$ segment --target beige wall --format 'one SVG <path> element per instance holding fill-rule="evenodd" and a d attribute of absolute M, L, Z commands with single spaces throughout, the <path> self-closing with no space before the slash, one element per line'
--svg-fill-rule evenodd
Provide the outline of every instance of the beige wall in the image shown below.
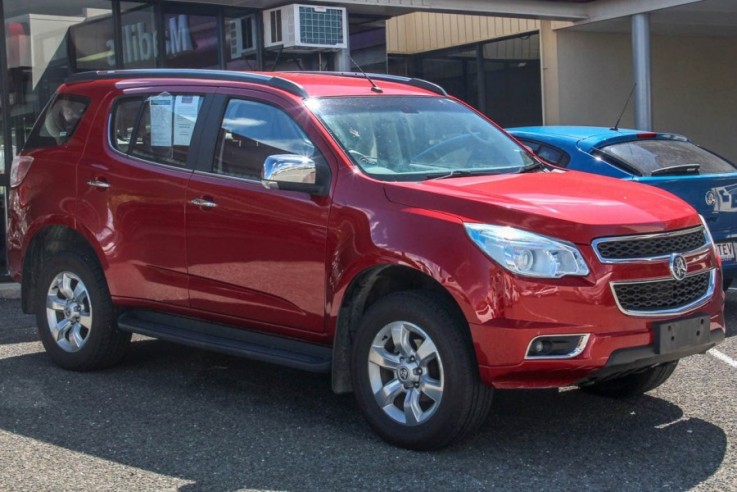
<path fill-rule="evenodd" d="M 737 63 L 737 43 L 729 38 L 680 37 L 652 36 L 652 84 L 653 126 L 656 131 L 683 133 L 692 140 L 737 162 L 737 82 Z M 632 87 L 631 39 L 629 34 L 611 34 L 576 32 L 566 30 L 550 31 L 548 25 L 543 25 L 543 69 L 546 124 L 613 125 Z M 622 121 L 621 127 L 632 127 L 634 119 L 631 102 Z M 545 43 L 552 34 L 555 38 L 555 44 Z"/>
<path fill-rule="evenodd" d="M 391 54 L 411 54 L 450 47 L 538 30 L 540 25 L 538 20 L 444 14 L 418 12 L 393 18 L 387 21 L 387 51 Z"/>
<path fill-rule="evenodd" d="M 655 73 L 653 90 L 654 124 L 656 128 L 685 134 L 694 141 L 724 156 L 737 163 L 737 63 L 737 44 L 733 38 L 682 38 L 664 37 L 653 39 L 653 52 L 666 54 L 668 58 L 659 62 Z"/>

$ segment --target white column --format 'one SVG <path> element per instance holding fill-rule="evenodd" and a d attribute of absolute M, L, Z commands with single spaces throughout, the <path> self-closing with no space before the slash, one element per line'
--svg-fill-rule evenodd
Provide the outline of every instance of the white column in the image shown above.
<path fill-rule="evenodd" d="M 358 68 L 352 67 L 350 55 L 350 47 L 337 51 L 334 56 L 334 65 L 335 71 L 342 72 L 347 72 L 358 71 Z"/>
<path fill-rule="evenodd" d="M 635 128 L 639 130 L 652 131 L 651 77 L 650 19 L 647 13 L 632 15 L 632 37 L 633 71 L 634 82 L 636 85 L 634 93 L 634 104 Z"/>

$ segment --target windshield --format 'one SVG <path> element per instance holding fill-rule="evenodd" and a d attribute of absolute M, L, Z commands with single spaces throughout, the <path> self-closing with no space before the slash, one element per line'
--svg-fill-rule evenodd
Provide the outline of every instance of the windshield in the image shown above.
<path fill-rule="evenodd" d="M 460 104 L 449 99 L 430 97 L 385 96 L 385 97 L 323 98 L 309 101 L 308 106 L 324 124 L 357 165 L 366 173 L 378 179 L 390 181 L 410 181 L 477 174 L 515 173 L 534 167 L 536 163 L 527 151 L 482 117 Z"/>
<path fill-rule="evenodd" d="M 732 164 L 716 155 L 689 142 L 672 140 L 639 140 L 610 145 L 601 149 L 601 151 L 632 168 L 644 176 L 682 174 L 719 174 L 737 172 L 737 170 Z"/>

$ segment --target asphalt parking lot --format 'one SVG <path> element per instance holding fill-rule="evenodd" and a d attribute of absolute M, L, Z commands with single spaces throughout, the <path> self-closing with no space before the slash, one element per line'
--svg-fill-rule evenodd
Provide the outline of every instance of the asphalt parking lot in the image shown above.
<path fill-rule="evenodd" d="M 586 395 L 574 389 L 555 391 L 498 391 L 489 420 L 476 438 L 436 454 L 399 450 L 380 441 L 361 418 L 352 397 L 332 395 L 327 377 L 190 349 L 138 337 L 121 365 L 98 373 L 72 373 L 57 368 L 47 359 L 37 338 L 34 319 L 21 314 L 18 300 L 0 300 L 0 486 L 0 490 L 276 490 L 536 490 L 737 490 L 737 291 L 731 291 L 727 300 L 728 338 L 715 353 L 684 359 L 669 382 L 642 398 L 620 401 Z"/>

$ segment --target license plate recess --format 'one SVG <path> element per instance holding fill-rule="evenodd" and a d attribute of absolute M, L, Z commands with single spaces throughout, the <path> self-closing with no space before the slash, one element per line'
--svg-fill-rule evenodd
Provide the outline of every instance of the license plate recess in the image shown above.
<path fill-rule="evenodd" d="M 659 354 L 667 354 L 679 351 L 680 349 L 698 346 L 707 344 L 710 340 L 710 317 L 706 315 L 701 316 L 655 324 L 655 335 L 656 349 Z"/>

